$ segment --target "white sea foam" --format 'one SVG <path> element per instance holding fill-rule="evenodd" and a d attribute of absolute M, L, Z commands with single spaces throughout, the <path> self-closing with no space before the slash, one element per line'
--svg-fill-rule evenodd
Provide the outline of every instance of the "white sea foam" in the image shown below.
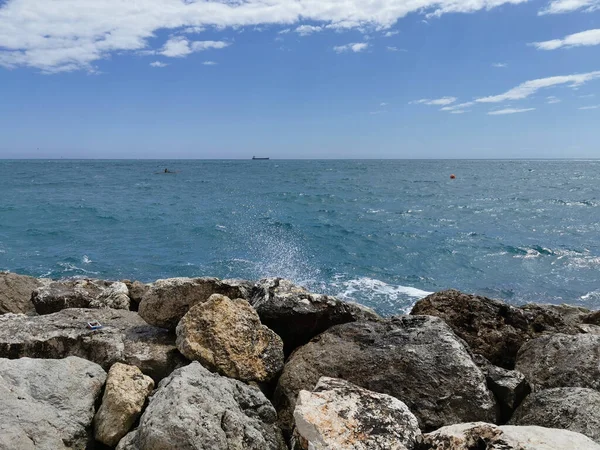
<path fill-rule="evenodd" d="M 78 267 L 73 264 L 69 263 L 58 263 L 58 265 L 62 268 L 62 272 L 66 273 L 73 272 L 81 272 L 85 274 L 97 274 L 100 272 L 89 271 L 85 269 Z"/>
<path fill-rule="evenodd" d="M 581 300 L 587 301 L 600 300 L 600 290 L 595 290 L 597 291 L 592 291 L 580 297 Z"/>
<path fill-rule="evenodd" d="M 87 255 L 83 255 L 82 262 L 85 264 L 89 264 L 93 262 Z"/>

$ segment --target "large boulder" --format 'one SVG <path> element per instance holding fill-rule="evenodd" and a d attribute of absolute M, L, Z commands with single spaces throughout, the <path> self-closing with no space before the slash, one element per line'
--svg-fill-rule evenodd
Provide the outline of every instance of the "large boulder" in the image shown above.
<path fill-rule="evenodd" d="M 600 446 L 586 436 L 571 431 L 531 426 L 498 426 L 486 423 L 478 422 L 474 423 L 464 423 L 444 427 L 423 436 L 423 440 L 417 450 L 551 450 L 600 450 Z"/>
<path fill-rule="evenodd" d="M 176 330 L 177 336 L 176 344 L 181 353 L 189 359 L 200 361 L 203 365 L 224 375 L 241 380 L 262 382 L 270 380 L 282 370 L 284 361 L 283 344 L 280 337 L 260 322 L 259 316 L 246 300 L 240 299 L 232 300 L 223 295 L 213 294 L 206 302 L 197 304 L 190 309 L 181 320 Z"/>
<path fill-rule="evenodd" d="M 174 372 L 160 383 L 141 418 L 139 427 L 123 439 L 117 448 L 119 450 L 147 450 L 170 449 L 193 450 L 283 450 L 287 448 L 280 432 L 276 425 L 276 413 L 273 407 L 258 388 L 210 372 L 197 362 L 191 364 Z"/>
<path fill-rule="evenodd" d="M 536 425 L 551 428 L 566 429 L 583 434 L 600 444 L 600 392 L 592 389 L 582 388 L 555 388 L 536 392 L 528 396 L 515 412 L 510 421 L 512 425 Z"/>
<path fill-rule="evenodd" d="M 571 387 L 582 387 L 600 389 L 600 335 L 590 334 L 567 335 L 563 334 L 555 334 L 542 336 L 526 343 L 519 351 L 516 364 L 516 369 L 523 373 L 534 389 L 538 388 Z"/>
<path fill-rule="evenodd" d="M 98 365 L 77 357 L 70 357 L 59 360 L 51 360 L 23 358 L 16 360 L 0 359 L 0 450 L 58 450 L 62 449 L 85 450 L 91 438 L 91 425 L 95 409 L 95 403 L 101 392 L 106 376 L 104 370 Z"/>
<path fill-rule="evenodd" d="M 250 294 L 246 282 L 238 280 L 220 280 L 216 278 L 175 278 L 159 280 L 153 283 L 144 295 L 139 305 L 139 314 L 150 324 L 167 329 L 174 330 L 180 320 L 193 305 L 207 301 L 210 296 L 215 293 L 224 295 L 230 298 L 248 298 Z"/>
<path fill-rule="evenodd" d="M 75 279 L 71 280 L 66 280 L 56 281 L 45 284 L 34 291 L 31 298 L 37 313 L 42 314 L 49 314 L 70 308 L 94 308 L 113 307 L 119 309 L 129 309 L 129 299 L 127 296 L 128 291 L 125 285 L 119 282 L 115 283 L 109 281 L 89 279 Z M 121 297 L 123 293 L 126 298 Z"/>
<path fill-rule="evenodd" d="M 33 291 L 50 281 L 6 272 L 0 272 L 0 314 L 12 313 L 19 314 L 35 314 L 35 308 L 31 300 Z"/>
<path fill-rule="evenodd" d="M 109 309 L 66 309 L 53 314 L 31 317 L 23 315 L 7 314 L 0 316 L 0 356 L 13 359 L 23 357 L 46 358 L 63 358 L 67 356 L 78 356 L 97 363 L 107 370 L 116 362 L 134 365 L 153 378 L 159 380 L 173 371 L 184 360 L 175 347 L 175 338 L 165 330 L 148 325 L 135 312 Z M 102 325 L 101 329 L 93 330 L 88 327 L 88 323 L 98 322 Z"/>
<path fill-rule="evenodd" d="M 403 402 L 389 395 L 377 393 L 364 389 L 340 379 L 322 377 L 313 392 L 300 391 L 294 413 L 295 426 L 292 442 L 292 450 L 327 449 L 382 450 L 412 450 L 420 433 L 417 420 Z"/>
<path fill-rule="evenodd" d="M 123 280 L 121 281 L 126 285 L 128 289 L 128 293 L 130 300 L 130 309 L 137 311 L 139 308 L 139 304 L 146 293 L 150 288 L 150 285 L 139 281 Z"/>
<path fill-rule="evenodd" d="M 287 280 L 279 278 L 269 278 L 258 281 L 250 302 L 257 311 L 263 324 L 275 331 L 283 339 L 286 354 L 306 343 L 315 336 L 334 325 L 363 320 L 376 320 L 380 317 L 373 311 L 366 307 L 353 303 L 344 302 L 330 296 L 311 293 Z"/>
<path fill-rule="evenodd" d="M 418 419 L 421 430 L 431 430 L 444 425 L 465 421 L 482 420 L 495 422 L 497 418 L 496 402 L 486 385 L 485 376 L 473 361 L 465 345 L 440 318 L 425 316 L 402 316 L 375 322 L 357 322 L 334 326 L 294 352 L 286 363 L 275 392 L 275 403 L 279 410 L 281 424 L 287 432 L 291 429 L 292 415 L 298 394 L 302 390 L 312 390 L 322 376 L 340 378 L 372 391 L 388 394 L 406 403 Z"/>
<path fill-rule="evenodd" d="M 146 376 L 136 367 L 119 363 L 115 363 L 109 370 L 101 405 L 94 418 L 94 431 L 96 440 L 114 448 L 124 436 L 128 433 L 140 414 L 148 396 L 154 388 L 154 383 L 152 379 Z"/>
<path fill-rule="evenodd" d="M 500 301 L 476 295 L 470 295 L 454 290 L 448 290 L 429 295 L 415 304 L 411 314 L 416 315 L 428 315 L 440 317 L 451 327 L 456 334 L 467 342 L 473 352 L 481 354 L 495 365 L 513 370 L 517 353 L 525 342 L 546 332 L 574 334 L 581 331 L 577 326 L 577 313 L 584 314 L 582 309 L 564 306 L 544 305 L 527 305 L 521 308 L 515 307 Z"/>

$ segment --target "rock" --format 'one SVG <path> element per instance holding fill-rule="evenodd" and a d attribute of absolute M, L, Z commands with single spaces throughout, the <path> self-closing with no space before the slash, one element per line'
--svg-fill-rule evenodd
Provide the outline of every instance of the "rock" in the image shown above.
<path fill-rule="evenodd" d="M 278 409 L 282 427 L 287 431 L 291 430 L 292 415 L 298 393 L 302 390 L 312 390 L 321 376 L 340 378 L 372 391 L 388 394 L 406 403 L 418 419 L 421 430 L 429 430 L 457 422 L 474 420 L 497 421 L 496 401 L 487 387 L 484 375 L 473 361 L 465 345 L 440 318 L 425 316 L 401 316 L 375 322 L 357 322 L 334 326 L 294 352 L 286 363 L 275 392 L 275 404 Z"/>
<path fill-rule="evenodd" d="M 600 450 L 600 446 L 585 436 L 571 431 L 545 428 L 534 426 L 500 426 L 479 422 L 465 423 L 447 426 L 423 436 L 423 441 L 416 449 L 421 450 L 518 450 Z"/>
<path fill-rule="evenodd" d="M 561 387 L 583 387 L 595 389 L 600 389 L 600 336 L 593 334 L 581 334 L 575 335 L 555 334 L 542 336 L 526 343 L 519 351 L 516 366 L 517 370 L 523 373 L 534 389 Z"/>
<path fill-rule="evenodd" d="M 130 310 L 130 304 L 129 291 L 125 283 L 120 282 L 114 282 L 104 290 L 94 299 L 90 301 L 89 308 L 108 308 Z"/>
<path fill-rule="evenodd" d="M 146 293 L 150 288 L 150 285 L 142 283 L 138 281 L 122 280 L 123 283 L 127 286 L 128 290 L 128 294 L 131 301 L 131 309 L 137 311 L 139 304 Z"/>
<path fill-rule="evenodd" d="M 217 293 L 233 298 L 244 298 L 247 293 L 247 286 L 238 280 L 234 280 L 230 283 L 213 278 L 175 278 L 159 280 L 153 283 L 144 296 L 139 306 L 139 314 L 150 324 L 174 331 L 179 321 L 191 307 L 198 303 L 203 303 L 213 294 Z"/>
<path fill-rule="evenodd" d="M 549 428 L 565 429 L 583 434 L 595 441 L 600 443 L 600 392 L 592 389 L 582 388 L 555 388 L 536 392 L 527 397 L 515 412 L 510 421 L 512 425 L 536 425 Z"/>
<path fill-rule="evenodd" d="M 295 427 L 292 448 L 296 450 L 323 449 L 386 450 L 402 450 L 413 449 L 417 438 L 421 434 L 416 417 L 410 411 L 406 405 L 397 399 L 388 395 L 373 392 L 339 379 L 322 377 L 313 392 L 300 391 L 294 413 Z"/>
<path fill-rule="evenodd" d="M 251 303 L 258 313 L 263 324 L 275 331 L 284 341 L 286 355 L 291 353 L 294 349 L 304 344 L 317 335 L 334 325 L 363 320 L 376 320 L 380 318 L 373 310 L 357 304 L 344 302 L 329 296 L 309 293 L 306 289 L 298 286 L 287 280 L 279 278 L 267 278 L 259 281 L 254 291 Z"/>
<path fill-rule="evenodd" d="M 136 367 L 119 363 L 115 363 L 110 369 L 101 405 L 94 418 L 94 428 L 96 440 L 112 447 L 116 446 L 124 435 L 128 433 L 140 414 L 147 398 L 154 388 L 154 383 L 152 379 L 146 376 Z"/>
<path fill-rule="evenodd" d="M 106 281 L 86 279 L 78 279 L 74 280 L 55 281 L 44 285 L 33 292 L 31 299 L 38 314 L 50 314 L 68 308 L 86 308 L 90 307 L 90 303 L 98 297 L 111 283 Z"/>
<path fill-rule="evenodd" d="M 12 313 L 19 314 L 35 314 L 35 309 L 31 299 L 32 294 L 34 290 L 40 287 L 50 280 L 41 280 L 31 277 L 4 272 L 0 272 L 0 314 Z"/>
<path fill-rule="evenodd" d="M 104 370 L 96 364 L 77 357 L 69 357 L 65 359 L 53 360 L 23 358 L 16 360 L 0 359 L 0 449 L 9 450 L 27 450 L 31 449 L 44 450 L 73 449 L 85 450 L 89 440 L 95 402 L 100 395 L 106 376 Z"/>
<path fill-rule="evenodd" d="M 32 317 L 10 314 L 0 316 L 0 356 L 12 359 L 24 357 L 49 358 L 63 358 L 67 356 L 78 356 L 97 363 L 107 371 L 116 361 L 136 366 L 155 380 L 159 380 L 173 371 L 183 360 L 175 346 L 175 338 L 165 330 L 148 325 L 135 312 L 107 309 L 66 309 L 53 314 Z M 92 330 L 87 327 L 87 322 L 100 322 L 104 327 L 99 330 Z"/>
<path fill-rule="evenodd" d="M 430 315 L 442 318 L 458 336 L 465 340 L 473 351 L 484 356 L 495 365 L 508 369 L 513 369 L 517 352 L 525 342 L 546 332 L 574 334 L 579 332 L 574 319 L 576 308 L 551 305 L 528 305 L 518 308 L 499 301 L 480 296 L 465 294 L 455 290 L 448 290 L 433 294 L 417 302 L 410 314 L 417 315 Z"/>
<path fill-rule="evenodd" d="M 193 362 L 188 366 L 178 369 L 160 383 L 141 418 L 139 427 L 123 439 L 116 449 L 121 450 L 189 449 L 194 450 L 283 450 L 287 448 L 280 432 L 276 425 L 276 412 L 270 403 L 258 389 L 237 381 L 210 372 L 197 362 Z"/>
<path fill-rule="evenodd" d="M 206 302 L 197 304 L 190 309 L 181 320 L 176 330 L 177 336 L 177 347 L 181 353 L 189 359 L 199 361 L 206 367 L 227 376 L 245 381 L 254 381 L 261 382 L 270 380 L 282 370 L 284 361 L 282 339 L 260 322 L 259 316 L 246 300 L 240 299 L 232 300 L 222 295 L 214 294 Z"/>

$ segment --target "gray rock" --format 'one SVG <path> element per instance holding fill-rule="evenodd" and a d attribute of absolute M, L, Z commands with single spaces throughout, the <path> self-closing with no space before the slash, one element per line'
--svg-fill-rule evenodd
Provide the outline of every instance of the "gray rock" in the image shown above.
<path fill-rule="evenodd" d="M 518 308 L 499 301 L 480 296 L 470 295 L 454 290 L 448 290 L 433 294 L 417 302 L 410 314 L 417 315 L 428 315 L 440 317 L 449 325 L 458 336 L 465 340 L 473 351 L 484 356 L 495 365 L 508 369 L 513 369 L 517 353 L 521 346 L 529 340 L 547 332 L 573 334 L 581 332 L 576 325 L 579 316 L 583 316 L 585 310 L 564 305 L 528 305 Z"/>
<path fill-rule="evenodd" d="M 38 314 L 50 314 L 68 308 L 86 308 L 90 307 L 90 303 L 98 297 L 111 283 L 103 280 L 81 279 L 56 281 L 44 285 L 33 292 L 31 299 Z"/>
<path fill-rule="evenodd" d="M 592 389 L 582 388 L 555 388 L 536 392 L 528 396 L 515 412 L 510 421 L 512 425 L 536 425 L 550 428 L 565 429 L 580 433 L 587 436 L 600 444 L 600 392 Z"/>
<path fill-rule="evenodd" d="M 150 288 L 150 286 L 139 281 L 121 280 L 127 286 L 129 293 L 129 297 L 131 301 L 131 309 L 137 311 L 140 303 L 143 297 Z"/>
<path fill-rule="evenodd" d="M 563 334 L 546 335 L 527 342 L 519 351 L 515 368 L 524 374 L 534 390 L 546 388 L 563 387 L 582 387 L 600 389 L 600 335 L 590 334 L 567 335 Z"/>
<path fill-rule="evenodd" d="M 0 316 L 0 357 L 7 357 L 12 359 L 24 357 L 47 358 L 62 358 L 68 356 L 78 356 L 97 363 L 107 371 L 116 361 L 136 366 L 155 380 L 159 380 L 173 371 L 184 360 L 175 347 L 175 338 L 165 330 L 148 325 L 135 312 L 109 309 L 66 309 L 53 314 L 32 317 L 21 315 L 8 314 Z M 99 330 L 92 330 L 87 327 L 88 322 L 98 321 L 104 327 Z"/>
<path fill-rule="evenodd" d="M 174 372 L 160 383 L 141 418 L 139 427 L 124 438 L 117 448 L 119 450 L 158 450 L 167 449 L 190 450 L 283 450 L 287 448 L 279 430 L 275 425 L 276 413 L 273 407 L 259 390 L 236 380 L 229 379 L 210 372 L 197 362 L 193 363 Z"/>
<path fill-rule="evenodd" d="M 366 390 L 340 379 L 322 377 L 313 392 L 300 391 L 294 414 L 295 425 L 292 446 L 294 450 L 325 449 L 386 450 L 412 450 L 420 433 L 416 417 L 412 414 L 406 405 L 394 397 Z"/>
<path fill-rule="evenodd" d="M 139 314 L 150 324 L 167 329 L 174 330 L 180 320 L 192 306 L 198 303 L 203 303 L 213 294 L 220 294 L 232 298 L 244 298 L 247 293 L 247 286 L 238 280 L 233 280 L 232 282 L 222 281 L 216 278 L 175 278 L 159 280 L 153 283 L 145 294 L 139 306 Z"/>
<path fill-rule="evenodd" d="M 349 322 L 381 319 L 378 315 L 369 308 L 353 303 L 344 302 L 330 296 L 311 293 L 287 280 L 278 278 L 261 279 L 257 284 L 250 302 L 257 311 L 261 319 L 261 322 L 276 332 L 283 339 L 286 355 L 296 348 L 306 343 L 315 336 L 335 325 Z"/>
<path fill-rule="evenodd" d="M 129 290 L 126 284 L 119 282 L 114 282 L 101 292 L 95 299 L 91 300 L 89 307 L 92 308 L 108 308 L 130 310 L 130 305 Z"/>
<path fill-rule="evenodd" d="M 475 423 L 464 423 L 444 427 L 423 436 L 423 441 L 417 448 L 422 450 L 520 450 L 600 450 L 600 446 L 586 436 L 571 431 L 530 426 L 498 426 L 486 423 L 477 422 Z"/>
<path fill-rule="evenodd" d="M 24 358 L 16 360 L 0 359 L 0 450 L 48 450 L 71 449 L 84 450 L 89 442 L 95 402 L 99 396 L 107 374 L 97 364 L 75 357 L 70 357 L 65 359 L 49 360 Z"/>
<path fill-rule="evenodd" d="M 31 300 L 32 292 L 50 280 L 40 280 L 36 278 L 4 272 L 0 272 L 0 314 L 12 313 L 19 314 L 35 314 L 35 309 Z"/>
<path fill-rule="evenodd" d="M 291 430 L 292 415 L 298 393 L 302 390 L 312 390 L 321 376 L 341 378 L 369 390 L 390 395 L 406 403 L 418 419 L 421 429 L 429 430 L 457 422 L 474 420 L 497 421 L 496 402 L 486 385 L 485 377 L 473 361 L 465 345 L 440 318 L 425 316 L 402 316 L 375 322 L 357 322 L 334 326 L 294 352 L 286 363 L 275 392 L 275 403 L 280 415 L 281 426 L 287 431 Z"/>

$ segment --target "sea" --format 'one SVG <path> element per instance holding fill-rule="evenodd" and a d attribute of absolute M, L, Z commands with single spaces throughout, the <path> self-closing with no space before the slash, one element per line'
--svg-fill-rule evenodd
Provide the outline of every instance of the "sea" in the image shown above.
<path fill-rule="evenodd" d="M 564 303 L 600 309 L 600 160 L 274 160 L 263 161 L 241 160 L 0 160 L 0 270 L 51 278 L 80 277 L 152 281 L 160 278 L 210 276 L 256 280 L 265 277 L 281 276 L 319 292 L 362 303 L 385 315 L 406 313 L 417 300 L 435 291 L 452 288 L 520 304 L 529 302 Z"/>

